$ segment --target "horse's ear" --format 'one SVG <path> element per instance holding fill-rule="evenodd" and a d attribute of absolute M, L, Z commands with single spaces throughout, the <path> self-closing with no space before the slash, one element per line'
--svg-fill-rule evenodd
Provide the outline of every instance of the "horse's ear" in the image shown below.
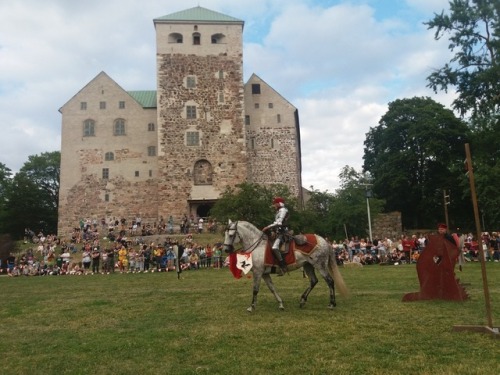
<path fill-rule="evenodd" d="M 231 219 L 228 219 L 228 224 L 230 225 L 232 223 Z"/>

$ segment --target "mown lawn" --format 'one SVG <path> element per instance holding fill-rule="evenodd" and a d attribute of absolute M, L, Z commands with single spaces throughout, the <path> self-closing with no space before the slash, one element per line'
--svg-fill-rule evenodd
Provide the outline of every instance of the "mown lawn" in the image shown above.
<path fill-rule="evenodd" d="M 486 316 L 480 264 L 466 264 L 464 272 L 458 274 L 472 299 L 463 303 L 436 301 L 401 303 L 404 293 L 418 291 L 418 281 L 414 265 L 392 266 L 370 266 L 359 269 L 340 269 L 351 292 L 350 297 L 338 297 L 336 309 L 328 311 L 328 290 L 323 280 L 313 291 L 305 308 L 298 308 L 299 297 L 308 283 L 300 271 L 273 280 L 285 301 L 285 312 L 279 311 L 272 295 L 263 283 L 256 311 L 250 315 L 246 310 L 251 301 L 252 278 L 234 279 L 228 270 L 207 269 L 183 272 L 180 281 L 174 273 L 94 275 L 90 276 L 0 277 L 1 303 L 0 311 L 1 333 L 0 346 L 2 374 L 496 374 L 500 373 L 500 343 L 487 334 L 452 331 L 454 325 L 486 325 Z M 493 312 L 493 325 L 500 326 L 500 263 L 488 263 L 487 268 Z"/>

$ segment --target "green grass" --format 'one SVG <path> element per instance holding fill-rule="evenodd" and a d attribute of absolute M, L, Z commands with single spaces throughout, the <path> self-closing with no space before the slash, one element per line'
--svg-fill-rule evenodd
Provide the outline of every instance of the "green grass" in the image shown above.
<path fill-rule="evenodd" d="M 250 278 L 234 279 L 228 270 L 204 270 L 183 272 L 181 281 L 173 273 L 96 275 L 91 276 L 0 277 L 1 303 L 0 309 L 2 374 L 499 374 L 500 368 L 498 341 L 486 334 L 467 332 L 453 332 L 452 327 L 457 324 L 486 325 L 486 318 L 480 264 L 466 264 L 464 272 L 457 274 L 466 285 L 472 300 L 462 303 L 440 301 L 400 302 L 404 293 L 418 291 L 418 281 L 414 265 L 380 267 L 370 266 L 359 269 L 340 269 L 351 292 L 351 297 L 337 297 L 337 308 L 328 311 L 328 289 L 322 280 L 313 291 L 305 308 L 298 308 L 299 297 L 308 282 L 300 272 L 293 272 L 288 276 L 273 279 L 285 302 L 285 312 L 278 311 L 276 301 L 263 283 L 256 310 L 252 315 L 246 312 L 251 300 L 253 282 Z M 494 325 L 500 324 L 500 263 L 487 263 Z"/>

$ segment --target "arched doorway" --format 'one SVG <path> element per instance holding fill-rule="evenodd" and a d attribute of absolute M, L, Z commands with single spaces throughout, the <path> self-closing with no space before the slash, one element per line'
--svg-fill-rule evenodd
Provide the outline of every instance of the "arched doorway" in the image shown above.
<path fill-rule="evenodd" d="M 213 204 L 204 203 L 197 206 L 196 212 L 198 217 L 206 218 L 210 216 L 210 211 L 213 205 Z"/>

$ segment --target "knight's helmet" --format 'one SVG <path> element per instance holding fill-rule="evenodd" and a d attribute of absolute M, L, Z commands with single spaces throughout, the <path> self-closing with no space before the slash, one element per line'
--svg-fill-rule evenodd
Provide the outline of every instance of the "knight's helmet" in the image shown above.
<path fill-rule="evenodd" d="M 279 197 L 275 197 L 273 200 L 273 205 L 275 204 L 279 204 L 280 207 L 283 207 L 285 204 L 285 202 L 283 198 Z"/>

